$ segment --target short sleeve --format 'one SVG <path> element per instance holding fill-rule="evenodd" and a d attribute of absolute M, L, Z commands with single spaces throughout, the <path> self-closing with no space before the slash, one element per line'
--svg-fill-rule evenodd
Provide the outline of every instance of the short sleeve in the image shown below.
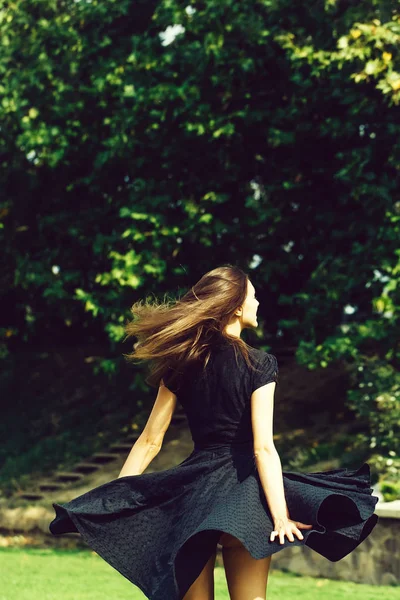
<path fill-rule="evenodd" d="M 179 384 L 178 377 L 172 375 L 174 375 L 173 369 L 169 368 L 168 367 L 168 372 L 163 375 L 162 379 L 164 383 L 164 386 L 168 388 L 169 390 L 175 394 L 176 394 L 179 389 Z"/>
<path fill-rule="evenodd" d="M 163 380 L 163 385 L 170 391 L 175 394 L 176 394 L 177 388 L 176 390 L 176 385 L 175 385 L 170 381 L 164 377 Z M 161 380 L 160 383 L 161 385 Z"/>
<path fill-rule="evenodd" d="M 271 354 L 265 353 L 258 362 L 257 367 L 257 371 L 253 370 L 251 393 L 270 382 L 278 382 L 278 365 L 277 360 L 275 356 Z"/>

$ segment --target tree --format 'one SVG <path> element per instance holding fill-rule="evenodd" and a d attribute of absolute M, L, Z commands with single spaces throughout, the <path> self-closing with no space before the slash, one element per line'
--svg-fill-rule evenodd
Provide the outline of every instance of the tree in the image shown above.
<path fill-rule="evenodd" d="M 366 376 L 376 387 L 368 400 L 356 383 L 349 399 L 357 411 L 374 415 L 382 391 L 397 398 L 399 383 L 398 313 L 399 123 L 400 78 L 399 55 L 400 18 L 397 2 L 299 2 L 210 0 L 186 4 L 168 0 L 158 2 L 43 0 L 0 2 L 0 22 L 1 184 L 3 195 L 0 212 L 4 260 L 1 279 L 3 355 L 20 343 L 48 343 L 56 330 L 63 339 L 76 340 L 82 333 L 94 340 L 108 338 L 114 351 L 130 306 L 140 296 L 184 288 L 217 263 L 231 261 L 249 269 L 259 293 L 264 334 L 299 347 L 298 358 L 313 368 L 340 357 L 366 372 L 366 356 L 375 356 Z M 371 418 L 372 443 L 389 461 L 399 454 L 397 401 L 390 402 L 383 428 Z M 358 308 L 349 323 L 343 309 L 348 305 Z M 383 362 L 387 371 L 379 375 L 375 366 Z"/>

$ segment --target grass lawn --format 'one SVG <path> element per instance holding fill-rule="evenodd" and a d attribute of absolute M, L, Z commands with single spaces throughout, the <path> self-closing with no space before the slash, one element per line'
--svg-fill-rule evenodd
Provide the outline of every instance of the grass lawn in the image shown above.
<path fill-rule="evenodd" d="M 24 548 L 0 548 L 0 600 L 142 600 L 146 598 L 140 590 L 91 550 L 71 550 Z M 302 600 L 317 599 L 330 600 L 346 600 L 349 596 L 354 600 L 393 600 L 399 600 L 399 588 L 388 586 L 374 586 L 349 582 L 299 576 L 275 570 L 271 567 L 268 585 L 268 600 Z M 215 578 L 216 600 L 229 600 L 224 571 L 222 567 L 215 567 Z"/>

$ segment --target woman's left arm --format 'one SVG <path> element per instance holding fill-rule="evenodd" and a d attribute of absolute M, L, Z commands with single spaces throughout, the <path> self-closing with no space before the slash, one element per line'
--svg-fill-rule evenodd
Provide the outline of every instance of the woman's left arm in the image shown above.
<path fill-rule="evenodd" d="M 123 466 L 118 478 L 128 476 L 141 474 L 148 466 L 159 452 L 162 447 L 149 444 L 146 440 L 141 440 L 141 435 L 135 443 L 132 448 Z"/>
<path fill-rule="evenodd" d="M 161 380 L 156 400 L 150 415 L 142 433 L 133 446 L 126 460 L 118 477 L 137 475 L 142 473 L 157 455 L 161 449 L 163 440 L 172 418 L 177 402 L 177 396 L 165 386 Z"/>

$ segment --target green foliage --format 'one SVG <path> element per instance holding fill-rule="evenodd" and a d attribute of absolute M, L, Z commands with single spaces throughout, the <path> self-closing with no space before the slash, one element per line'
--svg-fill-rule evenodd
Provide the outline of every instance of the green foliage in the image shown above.
<path fill-rule="evenodd" d="M 22 345 L 53 344 L 56 331 L 59 340 L 106 342 L 115 351 L 131 304 L 144 295 L 184 289 L 214 265 L 229 261 L 252 271 L 260 299 L 260 328 L 285 345 L 299 346 L 298 359 L 312 368 L 324 367 L 337 358 L 346 361 L 355 372 L 362 365 L 375 391 L 368 400 L 356 377 L 348 399 L 356 412 L 370 420 L 370 433 L 381 452 L 400 452 L 395 438 L 398 414 L 396 401 L 377 411 L 376 397 L 391 397 L 398 390 L 399 224 L 400 215 L 399 182 L 400 125 L 397 116 L 400 97 L 399 8 L 396 2 L 289 2 L 214 0 L 200 2 L 107 0 L 87 2 L 44 0 L 0 2 L 0 152 L 2 157 L 0 213 L 0 241 L 3 249 L 1 355 Z M 108 356 L 95 367 L 115 374 Z M 343 315 L 347 304 L 358 308 L 352 318 Z"/>
<path fill-rule="evenodd" d="M 330 362 L 340 359 L 346 360 L 351 374 L 351 384 L 348 394 L 348 405 L 363 422 L 367 424 L 365 432 L 357 435 L 352 442 L 353 449 L 361 447 L 373 449 L 375 454 L 370 461 L 382 475 L 382 483 L 387 480 L 398 481 L 400 474 L 400 373 L 399 368 L 400 356 L 399 333 L 400 301 L 400 249 L 394 248 L 392 256 L 387 255 L 379 270 L 376 270 L 374 280 L 369 283 L 371 287 L 375 282 L 376 296 L 371 298 L 371 317 L 366 319 L 355 319 L 351 322 L 338 325 L 335 334 L 330 335 L 320 344 L 316 345 L 311 342 L 300 342 L 298 352 L 299 361 L 308 364 L 311 368 L 326 367 Z M 397 206 L 395 211 L 386 213 L 387 224 L 382 240 L 387 244 L 387 248 L 393 247 L 400 239 L 399 215 Z"/>
<path fill-rule="evenodd" d="M 392 481 L 383 481 L 381 485 L 381 491 L 386 502 L 390 502 L 395 500 L 400 499 L 400 483 Z"/>

